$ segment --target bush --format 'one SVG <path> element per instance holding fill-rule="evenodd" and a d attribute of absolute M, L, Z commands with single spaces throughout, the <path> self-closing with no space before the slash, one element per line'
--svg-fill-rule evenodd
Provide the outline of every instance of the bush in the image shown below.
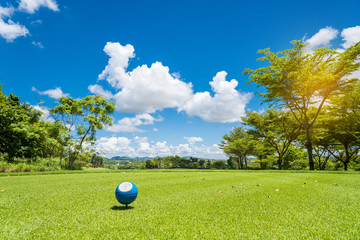
<path fill-rule="evenodd" d="M 326 165 L 325 170 L 335 170 L 335 163 L 330 159 L 329 159 Z"/>
<path fill-rule="evenodd" d="M 307 168 L 308 167 L 308 163 L 307 159 L 297 159 L 290 162 L 289 167 L 289 169 L 294 170 L 302 170 Z"/>
<path fill-rule="evenodd" d="M 212 168 L 219 169 L 227 169 L 227 167 L 226 162 L 221 160 L 216 160 L 218 161 L 214 161 L 212 165 Z"/>
<path fill-rule="evenodd" d="M 360 171 L 360 164 L 356 164 L 354 168 L 355 171 Z M 0 170 L 1 170 L 1 169 L 0 168 Z"/>
<path fill-rule="evenodd" d="M 46 171 L 62 170 L 62 167 L 60 164 L 60 160 L 57 158 L 41 158 L 35 159 L 19 158 L 15 158 L 14 157 L 13 162 L 10 163 L 4 160 L 1 160 L 3 155 L 1 156 L 0 157 L 0 172 L 25 172 Z"/>

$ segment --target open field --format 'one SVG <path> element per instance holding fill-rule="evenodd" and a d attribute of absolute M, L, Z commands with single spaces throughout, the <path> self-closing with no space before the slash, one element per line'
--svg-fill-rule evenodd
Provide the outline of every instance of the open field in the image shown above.
<path fill-rule="evenodd" d="M 360 235 L 360 174 L 352 173 L 341 174 L 331 173 L 316 173 L 224 171 L 141 171 L 105 172 L 78 174 L 67 174 L 15 176 L 0 176 L 0 239 L 243 239 L 358 239 Z M 137 199 L 127 210 L 116 201 L 114 194 L 116 186 L 123 181 L 133 181 L 140 191 Z"/>

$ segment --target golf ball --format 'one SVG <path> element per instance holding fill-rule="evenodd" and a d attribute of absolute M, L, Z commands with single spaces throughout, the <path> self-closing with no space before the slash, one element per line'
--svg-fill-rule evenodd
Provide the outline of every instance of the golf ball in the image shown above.
<path fill-rule="evenodd" d="M 138 192 L 136 185 L 131 182 L 127 181 L 120 183 L 117 187 L 115 193 L 116 198 L 119 203 L 127 205 L 131 203 L 137 198 Z"/>

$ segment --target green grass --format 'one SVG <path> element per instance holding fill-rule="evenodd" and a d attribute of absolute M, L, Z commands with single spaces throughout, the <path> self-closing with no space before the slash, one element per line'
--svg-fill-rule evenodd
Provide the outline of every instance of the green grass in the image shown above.
<path fill-rule="evenodd" d="M 100 172 L 95 173 L 55 174 L 44 175 L 0 176 L 0 239 L 360 239 L 360 174 L 311 173 L 238 171 L 130 171 Z M 121 181 L 133 181 L 139 189 L 138 199 L 127 210 L 116 201 L 114 194 L 116 187 Z"/>

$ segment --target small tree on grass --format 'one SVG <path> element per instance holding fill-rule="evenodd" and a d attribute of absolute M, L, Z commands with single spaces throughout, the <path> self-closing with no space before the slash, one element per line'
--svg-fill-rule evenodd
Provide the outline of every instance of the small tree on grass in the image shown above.
<path fill-rule="evenodd" d="M 256 141 L 251 138 L 251 137 L 243 128 L 239 127 L 235 127 L 229 134 L 225 134 L 223 137 L 223 141 L 219 144 L 219 146 L 224 152 L 226 154 L 230 157 L 232 156 L 235 161 L 237 162 L 238 168 L 238 169 L 242 169 L 247 168 L 247 157 L 251 155 L 255 144 L 256 144 Z"/>
<path fill-rule="evenodd" d="M 94 144 L 96 138 L 95 134 L 97 129 L 103 129 L 104 125 L 112 125 L 112 119 L 109 115 L 113 113 L 115 109 L 115 102 L 107 102 L 102 96 L 96 95 L 98 96 L 88 96 L 79 100 L 68 97 L 62 97 L 58 100 L 61 104 L 49 110 L 55 120 L 61 122 L 65 128 L 66 132 L 63 137 L 65 145 L 67 149 L 68 161 L 68 168 L 71 170 L 75 161 L 82 150 L 85 143 L 90 144 Z"/>
<path fill-rule="evenodd" d="M 268 109 L 265 113 L 261 114 L 254 112 L 247 112 L 247 117 L 242 118 L 244 125 L 248 126 L 248 134 L 258 141 L 254 148 L 254 155 L 260 157 L 265 154 L 266 155 L 270 155 L 264 151 L 266 151 L 265 146 L 271 147 L 277 154 L 278 160 L 277 159 L 278 168 L 282 170 L 282 164 L 283 158 L 285 154 L 288 150 L 291 145 L 296 139 L 299 136 L 300 132 L 292 117 L 289 113 L 277 111 L 273 109 Z M 259 141 L 263 141 L 266 145 L 260 143 Z"/>
<path fill-rule="evenodd" d="M 311 130 L 323 106 L 329 97 L 342 91 L 352 80 L 347 78 L 360 67 L 360 62 L 357 61 L 360 54 L 360 42 L 357 43 L 340 53 L 335 50 L 327 48 L 320 48 L 311 53 L 306 52 L 306 45 L 298 41 L 293 41 L 294 47 L 277 53 L 270 51 L 270 49 L 258 50 L 265 55 L 258 60 L 264 61 L 268 61 L 270 65 L 255 70 L 245 69 L 244 74 L 250 74 L 250 78 L 249 82 L 255 82 L 260 86 L 266 88 L 266 93 L 256 93 L 263 97 L 265 102 L 276 103 L 286 107 L 294 116 L 306 134 L 306 146 L 308 154 L 310 169 L 314 171 L 313 151 L 311 134 Z M 308 112 L 311 106 L 316 106 L 317 110 L 316 114 L 310 118 Z"/>

